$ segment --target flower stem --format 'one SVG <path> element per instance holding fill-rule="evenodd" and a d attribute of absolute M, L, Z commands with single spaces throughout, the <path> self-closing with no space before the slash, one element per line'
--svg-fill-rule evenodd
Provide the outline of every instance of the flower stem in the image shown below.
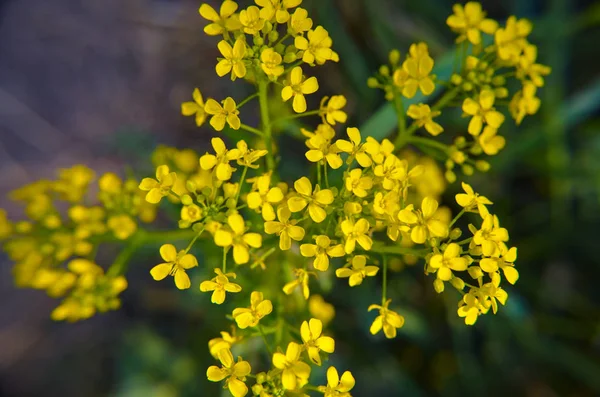
<path fill-rule="evenodd" d="M 271 126 L 281 121 L 283 121 L 295 119 L 310 116 L 317 115 L 320 113 L 320 109 L 318 110 L 314 110 L 302 113 L 286 116 L 276 119 L 271 122 Z"/>
<path fill-rule="evenodd" d="M 272 133 L 268 105 L 268 81 L 263 80 L 259 82 L 258 90 L 262 129 L 263 130 L 262 135 L 263 135 L 267 152 L 266 159 L 266 166 L 269 171 L 274 170 L 275 166 L 275 162 L 273 154 Z"/>
<path fill-rule="evenodd" d="M 419 145 L 431 147 L 439 150 L 443 152 L 444 153 L 448 153 L 449 147 L 445 144 L 434 140 L 429 138 L 415 136 L 411 136 L 408 141 L 410 143 L 416 144 L 418 147 Z"/>
<path fill-rule="evenodd" d="M 265 333 L 264 332 L 261 324 L 258 324 L 258 328 L 260 333 L 262 337 L 268 352 L 271 357 L 273 355 L 272 350 L 268 341 Z"/>
<path fill-rule="evenodd" d="M 386 255 L 382 255 L 383 261 L 383 276 L 382 297 L 382 305 L 386 303 L 387 297 L 387 270 L 388 264 L 387 257 Z"/>
<path fill-rule="evenodd" d="M 401 148 L 407 143 L 409 135 L 406 126 L 406 118 L 401 93 L 397 92 L 394 98 L 394 107 L 397 115 L 398 123 L 398 135 L 394 143 L 397 149 Z"/>
<path fill-rule="evenodd" d="M 238 202 L 240 196 L 243 184 L 244 183 L 248 168 L 249 167 L 245 166 L 242 173 L 236 195 L 235 199 L 236 207 Z"/>
<path fill-rule="evenodd" d="M 452 220 L 448 227 L 450 229 L 454 224 L 465 212 L 465 208 L 463 208 Z"/>
<path fill-rule="evenodd" d="M 258 93 L 254 93 L 243 100 L 238 104 L 237 105 L 237 109 L 239 109 L 248 102 L 253 99 L 257 97 L 258 95 Z"/>
<path fill-rule="evenodd" d="M 249 126 L 245 124 L 241 124 L 240 126 L 240 130 L 241 129 L 254 134 L 261 137 L 264 137 L 264 133 L 259 130 L 253 127 Z"/>

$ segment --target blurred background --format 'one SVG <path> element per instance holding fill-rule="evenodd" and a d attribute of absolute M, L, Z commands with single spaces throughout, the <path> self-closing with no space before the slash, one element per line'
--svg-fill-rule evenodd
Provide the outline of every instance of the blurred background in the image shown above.
<path fill-rule="evenodd" d="M 456 297 L 450 292 L 438 297 L 418 265 L 392 277 L 390 296 L 407 320 L 398 338 L 391 341 L 369 335 L 368 328 L 374 316 L 364 310 L 378 293 L 374 284 L 350 291 L 342 283 L 324 298 L 337 306 L 332 332 L 338 344 L 331 363 L 342 369 L 351 369 L 357 381 L 354 396 L 504 396 L 600 396 L 600 253 L 598 246 L 600 219 L 600 28 L 600 2 L 589 0 L 482 1 L 490 16 L 502 21 L 512 14 L 531 19 L 536 26 L 530 40 L 539 46 L 539 61 L 553 68 L 541 92 L 542 110 L 517 128 L 509 121 L 502 128 L 508 146 L 493 162 L 491 172 L 467 180 L 495 202 L 494 208 L 519 250 L 519 283 L 509 289 L 509 304 L 495 316 L 480 317 L 475 327 L 466 327 L 456 315 Z M 203 34 L 198 0 L 1 0 L 0 7 L 0 203 L 14 217 L 20 210 L 5 198 L 8 191 L 32 180 L 53 176 L 56 169 L 82 162 L 98 172 L 112 171 L 122 174 L 127 163 L 142 176 L 152 173 L 148 156 L 158 143 L 204 151 L 212 133 L 209 127 L 196 128 L 192 119 L 180 116 L 180 103 L 189 100 L 193 87 L 199 87 L 206 96 L 244 98 L 249 88 L 215 77 L 216 40 Z M 14 289 L 7 257 L 0 257 L 0 396 L 219 396 L 220 387 L 205 380 L 205 370 L 213 362 L 206 345 L 223 328 L 223 318 L 195 289 L 182 294 L 169 283 L 153 283 L 147 272 L 156 259 L 155 246 L 137 256 L 130 266 L 130 288 L 123 294 L 123 309 L 76 324 L 53 323 L 48 315 L 57 302 L 36 291 Z M 343 94 L 348 98 L 349 125 L 363 126 L 380 138 L 394 129 L 394 118 L 381 93 L 367 88 L 366 80 L 383 63 L 392 47 L 405 52 L 413 41 L 426 41 L 436 62 L 451 53 L 454 37 L 445 24 L 453 0 L 306 0 L 302 3 L 316 22 L 329 30 L 342 62 L 316 69 L 322 95 Z M 305 168 L 302 153 L 292 150 L 293 139 L 280 141 L 288 152 L 284 166 L 293 175 Z M 466 124 L 456 119 L 445 126 L 448 131 L 463 131 Z M 444 200 L 450 203 L 459 186 L 450 186 Z M 245 108 L 249 125 L 253 113 Z"/>

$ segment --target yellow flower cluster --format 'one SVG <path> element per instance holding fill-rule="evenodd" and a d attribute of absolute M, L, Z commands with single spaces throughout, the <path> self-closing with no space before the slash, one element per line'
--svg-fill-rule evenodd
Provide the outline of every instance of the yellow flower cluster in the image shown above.
<path fill-rule="evenodd" d="M 137 181 L 108 173 L 98 179 L 97 205 L 89 205 L 86 195 L 94 173 L 81 165 L 61 172 L 57 181 L 40 181 L 13 192 L 13 198 L 25 202 L 28 221 L 13 223 L 0 210 L 0 239 L 15 264 L 15 278 L 18 285 L 44 289 L 51 295 L 65 298 L 51 316 L 56 319 L 78 320 L 119 306 L 118 294 L 128 285 L 122 275 L 129 258 L 138 246 L 158 241 L 161 260 L 147 268 L 156 282 L 171 276 L 177 289 L 198 288 L 216 305 L 234 305 L 229 317 L 231 329 L 208 342 L 210 353 L 221 364 L 207 368 L 207 380 L 222 383 L 234 397 L 304 395 L 311 389 L 329 397 L 350 397 L 355 381 L 351 373 L 328 367 L 326 385 L 310 384 L 311 368 L 321 366 L 335 350 L 335 341 L 322 329 L 335 318 L 335 308 L 313 289 L 324 289 L 318 281 L 334 275 L 352 288 L 381 280 L 381 299 L 364 309 L 376 312 L 369 332 L 393 339 L 406 322 L 403 316 L 393 309 L 386 289 L 389 270 L 399 270 L 398 263 L 412 265 L 422 260 L 426 274 L 434 275 L 433 288 L 440 294 L 448 283 L 461 294 L 457 313 L 470 326 L 482 315 L 505 304 L 508 294 L 501 286 L 503 278 L 513 285 L 519 277 L 514 265 L 518 250 L 508 244 L 508 233 L 487 207 L 493 203 L 463 182 L 463 192 L 454 197 L 461 210 L 453 218 L 450 208 L 440 205 L 447 184 L 456 181 L 455 164 L 460 165 L 464 174 L 488 170 L 489 164 L 478 155 L 495 155 L 505 146 L 505 139 L 496 133 L 506 119 L 500 108 L 505 105 L 517 124 L 541 105 L 535 95 L 549 69 L 536 63 L 536 48 L 526 40 L 532 24 L 512 17 L 502 26 L 488 18 L 477 2 L 456 5 L 446 24 L 456 33 L 460 67 L 446 83 L 433 74 L 435 63 L 426 43 L 412 44 L 403 60 L 399 51 L 390 51 L 389 60 L 366 84 L 383 90 L 399 116 L 396 139 L 376 139 L 353 126 L 339 131 L 348 119 L 344 95 L 326 96 L 312 106 L 308 97 L 319 89 L 317 78 L 305 74 L 314 66 L 340 61 L 326 28 L 315 26 L 299 0 L 259 0 L 241 11 L 236 1 L 224 0 L 218 10 L 204 3 L 198 11 L 207 22 L 205 33 L 219 38 L 215 74 L 249 82 L 257 91 L 244 100 L 203 98 L 199 89 L 193 90 L 193 101 L 182 103 L 182 115 L 194 116 L 197 127 L 208 121 L 215 132 L 230 128 L 252 135 L 231 145 L 219 137 L 212 138 L 209 153 L 159 146 L 153 154 L 154 176 Z M 275 135 L 278 121 L 312 116 L 319 120 L 317 127 L 300 129 L 306 145 L 305 156 L 315 172 L 288 182 L 280 180 Z M 269 370 L 253 374 L 251 362 L 233 356 L 236 346 L 258 337 L 269 357 Z M 446 107 L 460 107 L 470 122 L 450 146 L 433 138 L 449 134 L 439 121 Z M 139 228 L 138 221 L 153 221 L 158 203 L 176 209 L 178 230 L 150 231 Z M 97 244 L 113 240 L 129 242 L 106 272 L 93 262 Z M 261 123 L 255 127 L 242 123 L 239 108 L 257 97 Z M 449 87 L 433 106 L 417 100 L 406 107 L 406 101 L 433 95 L 441 87 Z M 272 97 L 291 103 L 292 112 L 277 115 L 271 104 Z M 457 222 L 467 214 L 477 221 L 467 226 L 472 235 L 464 239 Z M 508 77 L 515 77 L 522 85 L 509 102 Z M 195 245 L 209 246 L 204 264 L 199 262 Z M 70 205 L 64 218 L 55 202 L 62 199 Z M 176 247 L 173 240 L 189 239 L 186 247 Z M 302 323 L 292 323 L 291 318 L 310 318 Z M 211 275 L 199 282 L 194 273 Z M 252 149 L 254 136 L 262 141 Z M 329 181 L 333 169 L 340 176 Z M 422 127 L 429 136 L 417 136 Z"/>

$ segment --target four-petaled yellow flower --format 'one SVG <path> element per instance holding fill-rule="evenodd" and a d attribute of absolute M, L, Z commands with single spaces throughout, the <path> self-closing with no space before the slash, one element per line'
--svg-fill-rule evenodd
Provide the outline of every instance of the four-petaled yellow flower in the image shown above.
<path fill-rule="evenodd" d="M 181 108 L 182 115 L 187 116 L 195 116 L 195 121 L 197 126 L 199 127 L 205 122 L 206 118 L 206 114 L 204 101 L 201 93 L 199 89 L 195 88 L 193 92 L 193 97 L 194 101 L 186 102 L 182 103 Z"/>
<path fill-rule="evenodd" d="M 498 269 L 502 269 L 504 276 L 510 284 L 515 284 L 519 277 L 519 273 L 514 267 L 514 262 L 517 258 L 517 247 L 513 247 L 505 251 L 502 256 L 498 257 L 482 258 L 480 261 L 480 266 L 483 271 L 490 273 L 494 273 L 498 271 Z"/>
<path fill-rule="evenodd" d="M 537 88 L 532 82 L 527 81 L 523 83 L 523 89 L 515 94 L 509 104 L 509 110 L 517 125 L 520 124 L 526 115 L 533 115 L 538 111 L 542 101 L 536 95 Z"/>
<path fill-rule="evenodd" d="M 267 21 L 271 21 L 274 19 L 277 23 L 282 24 L 286 23 L 290 17 L 288 9 L 294 8 L 301 4 L 302 0 L 255 0 L 255 3 L 261 7 L 260 14 L 261 18 Z"/>
<path fill-rule="evenodd" d="M 297 8 L 291 16 L 288 22 L 288 32 L 291 36 L 295 36 L 300 35 L 307 31 L 311 29 L 313 25 L 312 19 L 308 17 L 308 10 L 301 8 Z"/>
<path fill-rule="evenodd" d="M 322 119 L 323 123 L 326 123 L 330 125 L 335 125 L 337 121 L 337 123 L 345 123 L 347 119 L 347 114 L 342 110 L 346 105 L 347 101 L 344 95 L 335 95 L 331 97 L 326 96 L 322 98 L 320 106 L 319 113 Z"/>
<path fill-rule="evenodd" d="M 254 181 L 253 191 L 248 194 L 246 200 L 250 209 L 256 210 L 260 210 L 263 218 L 266 221 L 274 221 L 276 214 L 273 205 L 282 201 L 284 197 L 283 193 L 279 187 L 270 187 L 271 178 L 271 174 L 267 173 L 256 178 Z"/>
<path fill-rule="evenodd" d="M 469 293 L 465 294 L 459 304 L 458 311 L 457 309 L 458 316 L 464 318 L 466 325 L 471 325 L 475 324 L 480 313 L 480 308 L 482 305 L 480 301 L 476 295 L 471 290 Z"/>
<path fill-rule="evenodd" d="M 241 156 L 239 149 L 235 148 L 236 149 L 227 150 L 224 142 L 221 138 L 215 137 L 210 141 L 215 152 L 215 155 L 206 153 L 199 159 L 200 167 L 204 170 L 214 170 L 217 178 L 221 181 L 226 181 L 231 179 L 232 174 L 235 169 L 228 163 L 231 161 L 236 160 Z"/>
<path fill-rule="evenodd" d="M 320 236 L 315 236 L 316 244 L 302 244 L 299 249 L 303 257 L 314 257 L 313 266 L 316 270 L 325 271 L 329 268 L 329 257 L 341 257 L 345 255 L 343 246 L 339 244 L 331 246 L 331 241 L 329 237 L 325 235 L 318 235 Z"/>
<path fill-rule="evenodd" d="M 282 63 L 283 60 L 281 54 L 277 53 L 273 48 L 268 47 L 263 50 L 260 57 L 261 61 L 261 67 L 264 73 L 268 76 L 278 77 L 283 74 L 284 70 Z"/>
<path fill-rule="evenodd" d="M 262 292 L 254 291 L 251 294 L 251 306 L 248 308 L 237 308 L 233 310 L 232 316 L 241 330 L 249 327 L 253 327 L 257 325 L 261 319 L 272 312 L 273 308 L 272 302 L 263 298 Z"/>
<path fill-rule="evenodd" d="M 501 126 L 505 118 L 503 114 L 495 110 L 494 106 L 495 96 L 494 91 L 488 90 L 482 90 L 477 99 L 467 98 L 463 101 L 462 109 L 465 114 L 472 116 L 468 128 L 469 133 L 474 136 L 478 136 L 481 132 L 484 122 L 490 126 L 497 129 Z"/>
<path fill-rule="evenodd" d="M 497 134 L 497 129 L 488 125 L 483 128 L 483 132 L 479 136 L 477 140 L 482 149 L 484 153 L 491 156 L 497 154 L 500 150 L 504 148 L 505 144 L 505 138 Z"/>
<path fill-rule="evenodd" d="M 481 217 L 485 218 L 489 213 L 488 209 L 485 206 L 494 204 L 485 196 L 481 196 L 477 193 L 475 193 L 471 186 L 463 181 L 462 183 L 462 187 L 465 193 L 456 194 L 455 199 L 459 205 L 467 210 L 470 210 L 476 207 Z"/>
<path fill-rule="evenodd" d="M 324 208 L 332 203 L 334 200 L 333 192 L 329 189 L 320 190 L 319 186 L 316 184 L 314 192 L 309 178 L 303 177 L 294 182 L 294 187 L 297 194 L 289 198 L 287 203 L 291 212 L 299 212 L 308 206 L 308 213 L 314 222 L 319 223 L 325 220 L 327 214 Z"/>
<path fill-rule="evenodd" d="M 292 106 L 294 111 L 297 113 L 304 113 L 307 108 L 306 100 L 304 96 L 306 94 L 312 94 L 318 90 L 318 81 L 314 76 L 304 80 L 302 68 L 299 66 L 293 68 L 289 76 L 289 78 L 281 92 L 282 100 L 287 101 L 293 97 L 293 102 Z"/>
<path fill-rule="evenodd" d="M 349 278 L 349 286 L 353 287 L 361 284 L 364 278 L 368 276 L 375 276 L 379 269 L 377 266 L 371 266 L 373 265 L 366 266 L 367 257 L 363 255 L 357 255 L 352 258 L 350 265 L 352 267 L 346 267 L 340 268 L 336 270 L 336 276 L 340 278 Z"/>
<path fill-rule="evenodd" d="M 309 275 L 315 273 L 310 273 L 302 269 L 298 268 L 294 270 L 296 279 L 289 282 L 284 285 L 283 290 L 286 295 L 290 295 L 296 287 L 301 287 L 303 296 L 305 299 L 309 299 L 310 293 L 308 282 L 309 280 Z"/>
<path fill-rule="evenodd" d="M 216 66 L 216 72 L 219 77 L 222 77 L 231 72 L 231 80 L 235 80 L 237 78 L 243 78 L 246 74 L 247 71 L 244 63 L 244 59 L 246 52 L 246 43 L 244 38 L 238 38 L 235 42 L 233 47 L 225 40 L 220 41 L 218 44 L 218 48 L 224 58 L 219 61 Z"/>
<path fill-rule="evenodd" d="M 321 359 L 319 354 L 321 350 L 327 353 L 333 353 L 335 348 L 335 342 L 333 338 L 321 335 L 323 326 L 321 320 L 312 317 L 308 322 L 304 321 L 301 326 L 300 331 L 302 340 L 307 351 L 309 357 L 312 362 L 319 366 L 321 365 Z"/>
<path fill-rule="evenodd" d="M 433 69 L 434 63 L 428 52 L 428 48 L 426 43 L 420 43 L 416 44 L 412 44 L 409 50 L 409 55 L 402 65 L 402 67 L 395 72 L 393 78 L 394 82 L 401 90 L 403 96 L 407 98 L 413 98 L 419 88 L 424 95 L 429 95 L 434 92 L 435 86 L 431 73 Z"/>
<path fill-rule="evenodd" d="M 460 4 L 455 4 L 453 7 L 454 14 L 447 17 L 447 24 L 451 29 L 460 34 L 455 42 L 460 43 L 466 39 L 475 46 L 481 44 L 481 31 L 492 36 L 498 28 L 497 22 L 491 19 L 485 18 L 486 14 L 482 9 L 480 3 L 471 1 L 466 3 L 464 7 Z"/>
<path fill-rule="evenodd" d="M 323 164 L 327 163 L 332 169 L 338 169 L 344 164 L 339 153 L 340 151 L 336 144 L 331 142 L 335 136 L 335 132 L 332 127 L 326 124 L 320 124 L 315 131 L 305 143 L 309 150 L 305 153 L 305 157 L 312 162 L 320 162 Z"/>
<path fill-rule="evenodd" d="M 251 372 L 251 366 L 247 361 L 243 361 L 241 357 L 237 357 L 239 361 L 235 362 L 232 354 L 228 348 L 224 348 L 218 353 L 218 357 L 223 367 L 212 366 L 207 369 L 207 379 L 213 382 L 219 382 L 226 378 L 225 384 L 226 386 L 234 397 L 244 397 L 248 392 L 248 388 L 245 382 L 246 378 Z"/>
<path fill-rule="evenodd" d="M 433 118 L 438 116 L 442 113 L 439 111 L 432 111 L 429 105 L 420 103 L 416 105 L 414 104 L 410 105 L 407 111 L 407 115 L 415 120 L 417 126 L 422 127 L 424 126 L 427 132 L 434 136 L 436 136 L 443 132 L 443 127 L 439 124 L 433 121 Z"/>
<path fill-rule="evenodd" d="M 222 247 L 229 247 L 233 246 L 233 257 L 236 264 L 243 264 L 248 263 L 250 256 L 249 251 L 249 247 L 256 248 L 260 248 L 262 245 L 262 236 L 258 233 L 246 233 L 247 229 L 243 217 L 237 213 L 231 215 L 226 219 L 229 226 L 229 230 L 226 228 L 220 228 L 215 232 L 214 239 L 216 245 Z"/>
<path fill-rule="evenodd" d="M 375 319 L 370 328 L 370 333 L 374 335 L 378 333 L 382 328 L 387 339 L 395 338 L 397 333 L 397 329 L 401 328 L 404 324 L 404 317 L 393 311 L 388 308 L 391 301 L 389 298 L 383 305 L 379 305 L 373 304 L 369 306 L 368 311 L 375 309 L 379 309 L 379 315 Z"/>
<path fill-rule="evenodd" d="M 228 31 L 238 30 L 240 27 L 239 21 L 234 13 L 237 9 L 238 5 L 235 1 L 225 0 L 221 5 L 221 6 L 218 14 L 215 9 L 206 3 L 201 5 L 199 12 L 202 17 L 207 20 L 213 22 L 205 26 L 204 31 L 208 36 L 215 36 L 223 34 Z"/>
<path fill-rule="evenodd" d="M 337 61 L 337 54 L 331 49 L 332 41 L 327 30 L 321 26 L 317 26 L 314 30 L 309 30 L 306 38 L 302 36 L 296 36 L 294 43 L 294 46 L 299 50 L 303 51 L 302 61 L 306 63 L 312 65 L 316 64 L 320 65 L 324 64 L 327 60 L 332 60 Z"/>
<path fill-rule="evenodd" d="M 357 168 L 350 171 L 347 175 L 345 179 L 345 186 L 346 190 L 352 193 L 356 196 L 362 198 L 366 197 L 368 192 L 373 186 L 373 179 L 369 176 L 363 176 L 362 169 Z"/>
<path fill-rule="evenodd" d="M 306 231 L 301 227 L 296 225 L 297 220 L 290 220 L 291 214 L 290 210 L 284 206 L 280 206 L 277 211 L 277 215 L 278 221 L 268 221 L 264 223 L 264 229 L 267 234 L 275 234 L 280 237 L 279 246 L 280 250 L 289 250 L 291 247 L 291 240 L 301 241 L 304 237 Z"/>
<path fill-rule="evenodd" d="M 505 247 L 504 242 L 508 241 L 508 230 L 500 227 L 498 218 L 496 215 L 488 214 L 484 219 L 480 229 L 474 232 L 473 240 L 474 244 L 482 246 L 483 255 L 489 257 L 496 256 L 503 251 L 501 250 Z"/>
<path fill-rule="evenodd" d="M 208 344 L 210 353 L 217 360 L 219 352 L 223 349 L 230 349 L 236 343 L 243 339 L 241 336 L 236 336 L 234 332 L 230 334 L 229 332 L 221 331 L 221 337 L 211 339 Z"/>
<path fill-rule="evenodd" d="M 368 233 L 370 227 L 369 223 L 366 219 L 362 218 L 355 222 L 353 218 L 348 218 L 342 221 L 340 226 L 345 238 L 345 242 L 344 247 L 346 254 L 352 253 L 355 249 L 357 243 L 365 250 L 370 250 L 372 246 L 372 240 Z"/>
<path fill-rule="evenodd" d="M 335 367 L 332 366 L 327 369 L 327 386 L 318 386 L 318 391 L 324 394 L 324 397 L 350 397 L 350 392 L 355 385 L 355 380 L 350 371 L 345 371 L 342 375 L 340 380 L 338 372 Z"/>
<path fill-rule="evenodd" d="M 235 102 L 232 97 L 227 97 L 222 103 L 222 105 L 215 100 L 211 98 L 208 99 L 204 107 L 204 111 L 211 116 L 210 125 L 217 131 L 222 131 L 226 122 L 232 129 L 237 130 L 240 128 L 241 122 L 239 116 L 239 111 Z"/>
<path fill-rule="evenodd" d="M 453 275 L 451 271 L 465 271 L 467 268 L 469 263 L 466 257 L 460 257 L 461 247 L 455 243 L 450 243 L 445 247 L 443 254 L 436 254 L 432 256 L 429 262 L 429 267 L 435 271 L 437 271 L 437 278 L 443 281 L 450 281 Z"/>
<path fill-rule="evenodd" d="M 361 142 L 361 135 L 359 129 L 355 127 L 350 127 L 346 129 L 346 131 L 350 141 L 339 139 L 336 142 L 337 147 L 343 152 L 350 154 L 346 163 L 350 164 L 355 158 L 359 165 L 365 168 L 371 166 L 372 162 L 371 157 L 367 153 L 369 146 Z"/>
<path fill-rule="evenodd" d="M 214 291 L 211 297 L 211 302 L 217 304 L 222 304 L 224 301 L 226 296 L 226 292 L 235 293 L 240 292 L 242 289 L 240 285 L 230 282 L 228 277 L 236 278 L 235 273 L 230 273 L 224 274 L 218 267 L 213 270 L 218 275 L 211 280 L 203 281 L 200 285 L 200 290 L 203 292 L 207 292 Z"/>
<path fill-rule="evenodd" d="M 308 381 L 310 375 L 311 369 L 309 365 L 300 359 L 301 351 L 301 345 L 291 341 L 288 346 L 285 354 L 279 352 L 274 353 L 272 362 L 275 368 L 282 370 L 281 377 L 283 388 L 287 390 L 295 390 L 305 385 Z"/>
<path fill-rule="evenodd" d="M 157 265 L 152 268 L 150 272 L 154 280 L 158 281 L 162 280 L 169 275 L 174 276 L 175 285 L 179 289 L 188 289 L 191 285 L 190 279 L 185 270 L 198 266 L 197 259 L 191 254 L 189 254 L 184 250 L 177 252 L 176 248 L 171 244 L 163 244 L 159 251 L 162 258 L 165 262 Z"/>
<path fill-rule="evenodd" d="M 438 203 L 433 197 L 425 197 L 422 202 L 420 211 L 415 211 L 412 204 L 409 205 L 398 213 L 398 219 L 403 222 L 409 225 L 415 225 L 411 227 L 411 239 L 414 243 L 423 244 L 428 238 L 435 237 L 446 237 L 448 234 L 448 225 L 438 218 L 436 215 L 438 208 Z"/>
<path fill-rule="evenodd" d="M 177 176 L 175 172 L 169 172 L 169 167 L 166 165 L 157 166 L 156 173 L 156 179 L 150 178 L 144 178 L 139 185 L 139 189 L 148 192 L 145 197 L 146 201 L 153 204 L 156 204 L 160 202 L 162 198 L 168 196 L 177 179 Z"/>
<path fill-rule="evenodd" d="M 255 6 L 251 6 L 246 9 L 241 11 L 239 15 L 239 20 L 243 28 L 244 33 L 251 35 L 257 35 L 264 26 L 265 20 L 260 17 L 260 11 L 258 7 Z"/>

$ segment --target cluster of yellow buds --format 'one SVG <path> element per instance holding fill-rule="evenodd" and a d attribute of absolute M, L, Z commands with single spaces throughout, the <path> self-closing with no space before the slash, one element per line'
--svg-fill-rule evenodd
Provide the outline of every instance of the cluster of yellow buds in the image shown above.
<path fill-rule="evenodd" d="M 319 89 L 318 80 L 305 74 L 313 67 L 339 59 L 327 30 L 314 24 L 299 0 L 255 0 L 256 4 L 240 10 L 236 1 L 224 0 L 218 11 L 204 3 L 198 11 L 206 21 L 205 34 L 219 37 L 215 74 L 249 82 L 257 92 L 242 100 L 204 98 L 199 88 L 192 92 L 193 101 L 182 103 L 182 115 L 194 116 L 197 127 L 208 121 L 215 132 L 228 128 L 249 133 L 249 138 L 229 145 L 218 136 L 211 139 L 212 150 L 202 155 L 192 150 L 159 146 L 153 154 L 154 177 L 123 181 L 113 173 L 104 174 L 98 181 L 98 205 L 88 205 L 86 195 L 94 173 L 82 166 L 62 171 L 57 181 L 41 181 L 13 192 L 14 198 L 25 201 L 29 220 L 13 224 L 0 211 L 0 238 L 15 263 L 15 278 L 18 285 L 46 289 L 52 296 L 66 296 L 51 317 L 76 321 L 119 306 L 118 294 L 128 285 L 122 275 L 134 248 L 151 240 L 160 242 L 161 262 L 147 268 L 157 282 L 171 276 L 177 289 L 199 288 L 216 306 L 231 302 L 235 307 L 229 316 L 231 330 L 208 342 L 211 355 L 221 363 L 207 369 L 207 380 L 221 382 L 235 397 L 301 395 L 314 390 L 328 397 L 349 397 L 356 380 L 348 370 L 340 376 L 336 368 L 328 367 L 326 385 L 311 385 L 311 370 L 321 365 L 335 349 L 335 341 L 322 330 L 335 317 L 335 308 L 313 290 L 328 292 L 321 281 L 335 274 L 352 288 L 381 279 L 382 298 L 364 309 L 377 312 L 369 331 L 393 339 L 406 320 L 392 308 L 387 287 L 388 273 L 398 260 L 413 265 L 422 260 L 426 274 L 434 275 L 433 288 L 440 294 L 448 283 L 460 294 L 458 314 L 470 326 L 482 315 L 505 304 L 508 294 L 501 286 L 502 278 L 514 285 L 519 275 L 514 266 L 518 250 L 508 244 L 508 232 L 488 209 L 492 202 L 463 181 L 463 192 L 454 196 L 461 210 L 453 218 L 450 208 L 440 205 L 448 183 L 456 182 L 455 165 L 460 164 L 465 175 L 489 169 L 489 163 L 475 156 L 497 154 L 506 143 L 496 132 L 506 120 L 499 107 L 505 104 L 516 122 L 537 111 L 540 102 L 535 95 L 549 69 L 536 63 L 536 48 L 525 39 L 531 30 L 531 23 L 511 17 L 503 28 L 487 17 L 478 2 L 456 5 L 447 25 L 456 33 L 460 67 L 448 81 L 440 81 L 433 73 L 435 63 L 426 43 L 412 43 L 403 61 L 398 49 L 389 53 L 389 61 L 366 84 L 383 89 L 387 100 L 393 102 L 398 116 L 398 134 L 395 139 L 376 139 L 355 127 L 338 128 L 348 120 L 344 95 L 324 97 L 312 111 L 306 97 Z M 289 183 L 279 178 L 275 125 L 279 121 L 313 116 L 320 121 L 313 129 L 303 127 L 306 160 L 314 166 L 314 172 Z M 460 107 L 470 121 L 451 146 L 434 139 L 446 130 L 436 119 L 445 107 Z M 151 222 L 161 202 L 179 211 L 178 231 L 151 232 L 139 228 L 137 220 Z M 261 338 L 269 369 L 254 374 L 251 363 L 233 355 L 237 346 L 255 338 Z M 95 246 L 110 240 L 130 242 L 106 272 L 94 263 Z M 240 108 L 257 97 L 261 123 L 255 127 L 242 122 Z M 201 264 L 195 252 L 196 245 L 217 247 L 219 260 L 213 255 Z M 405 106 L 407 101 L 434 95 L 438 87 L 450 87 L 432 107 L 422 101 Z M 275 114 L 272 97 L 290 103 L 294 113 Z M 507 78 L 514 77 L 523 84 L 508 103 L 500 102 L 509 96 Z M 467 214 L 478 221 L 467 226 L 472 236 L 465 238 L 457 223 Z M 191 275 L 198 266 L 215 276 L 197 283 Z M 68 201 L 67 219 L 63 219 L 53 200 Z M 175 247 L 173 236 L 190 239 L 186 247 Z M 417 136 L 422 127 L 429 135 Z"/>

